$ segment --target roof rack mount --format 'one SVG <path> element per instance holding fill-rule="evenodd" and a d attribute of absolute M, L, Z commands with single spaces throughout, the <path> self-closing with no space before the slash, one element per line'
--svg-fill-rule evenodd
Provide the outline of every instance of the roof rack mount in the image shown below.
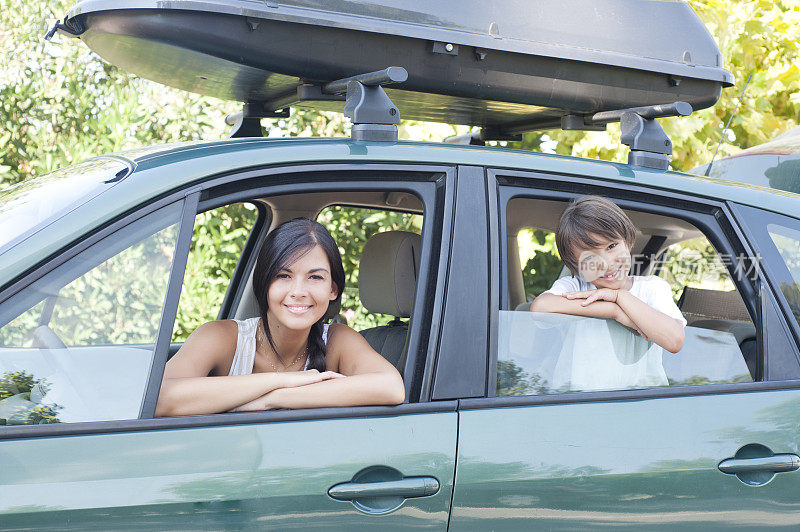
<path fill-rule="evenodd" d="M 344 114 L 351 119 L 353 125 L 351 135 L 354 140 L 394 142 L 398 139 L 397 126 L 400 122 L 399 112 L 381 86 L 407 81 L 408 75 L 406 69 L 399 67 L 389 67 L 385 69 L 337 80 L 324 84 L 302 83 L 292 92 L 273 100 L 265 102 L 249 102 L 244 105 L 243 111 L 226 117 L 226 123 L 234 127 L 229 138 L 261 136 L 260 119 L 271 117 L 289 117 L 289 107 L 299 102 L 308 101 L 345 101 Z"/>

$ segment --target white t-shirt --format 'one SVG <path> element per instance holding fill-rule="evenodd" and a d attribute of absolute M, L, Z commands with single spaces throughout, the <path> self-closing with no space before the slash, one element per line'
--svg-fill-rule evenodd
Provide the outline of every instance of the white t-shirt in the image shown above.
<path fill-rule="evenodd" d="M 678 319 L 685 327 L 687 322 L 673 299 L 671 289 L 667 281 L 657 276 L 651 275 L 649 276 L 631 276 L 633 283 L 629 293 L 665 315 Z M 597 286 L 578 277 L 571 276 L 557 279 L 551 288 L 545 292 L 557 295 L 561 295 L 566 292 L 596 290 Z"/>
<path fill-rule="evenodd" d="M 569 333 L 559 355 L 552 380 L 553 387 L 579 391 L 626 389 L 669 385 L 662 363 L 663 349 L 653 342 L 649 342 L 638 336 L 631 334 L 609 320 L 588 319 L 579 321 Z M 669 284 L 658 276 L 631 276 L 633 283 L 629 292 L 653 308 L 678 320 L 685 326 L 686 322 L 673 299 Z M 547 292 L 557 295 L 572 291 L 584 291 L 598 289 L 595 285 L 576 277 L 565 277 L 557 280 Z"/>

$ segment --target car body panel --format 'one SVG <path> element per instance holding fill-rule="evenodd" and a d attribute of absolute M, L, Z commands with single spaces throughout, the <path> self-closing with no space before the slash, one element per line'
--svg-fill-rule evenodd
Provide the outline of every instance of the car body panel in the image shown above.
<path fill-rule="evenodd" d="M 446 530 L 453 481 L 457 417 L 455 410 L 382 417 L 353 417 L 209 427 L 18 439 L 0 441 L 0 529 L 86 530 L 91 529 L 164 530 L 291 528 L 330 530 L 421 528 L 431 530 Z M 351 480 L 358 471 L 373 466 L 389 466 L 408 476 L 436 477 L 440 485 L 436 495 L 407 499 L 399 509 L 387 515 L 370 515 L 356 509 L 351 502 L 332 499 L 328 494 L 329 487 Z"/>
<path fill-rule="evenodd" d="M 777 474 L 767 485 L 751 486 L 718 469 L 718 464 L 749 444 L 762 444 L 776 453 L 798 453 L 798 431 L 800 427 L 800 390 L 776 391 L 615 401 L 584 402 L 492 408 L 490 400 L 472 400 L 460 414 L 457 474 L 450 530 L 582 530 L 603 526 L 615 529 L 680 530 L 797 528 L 800 524 L 800 501 L 795 497 L 800 487 L 800 470 Z"/>

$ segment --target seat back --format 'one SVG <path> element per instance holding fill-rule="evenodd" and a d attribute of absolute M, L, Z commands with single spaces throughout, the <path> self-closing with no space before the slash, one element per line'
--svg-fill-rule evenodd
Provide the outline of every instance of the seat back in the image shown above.
<path fill-rule="evenodd" d="M 402 372 L 403 358 L 408 324 L 400 320 L 411 316 L 418 273 L 421 239 L 419 234 L 403 231 L 390 231 L 375 234 L 368 241 L 363 250 L 359 267 L 359 295 L 363 306 L 370 312 L 393 315 L 396 319 L 387 325 L 364 330 L 360 332 L 373 348 Z"/>

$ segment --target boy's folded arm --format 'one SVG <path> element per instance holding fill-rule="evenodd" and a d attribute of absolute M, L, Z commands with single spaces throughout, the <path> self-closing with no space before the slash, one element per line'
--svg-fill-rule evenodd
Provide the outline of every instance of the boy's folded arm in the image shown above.
<path fill-rule="evenodd" d="M 676 353 L 682 349 L 685 338 L 684 325 L 676 319 L 661 312 L 624 290 L 620 290 L 616 303 L 631 319 L 636 325 L 649 339 L 670 352 Z"/>
<path fill-rule="evenodd" d="M 534 312 L 546 312 L 567 314 L 580 316 L 610 319 L 617 319 L 623 310 L 614 302 L 598 301 L 586 306 L 581 305 L 583 300 L 577 299 L 568 299 L 560 295 L 556 295 L 551 293 L 544 293 L 535 298 L 531 306 L 530 310 Z"/>

